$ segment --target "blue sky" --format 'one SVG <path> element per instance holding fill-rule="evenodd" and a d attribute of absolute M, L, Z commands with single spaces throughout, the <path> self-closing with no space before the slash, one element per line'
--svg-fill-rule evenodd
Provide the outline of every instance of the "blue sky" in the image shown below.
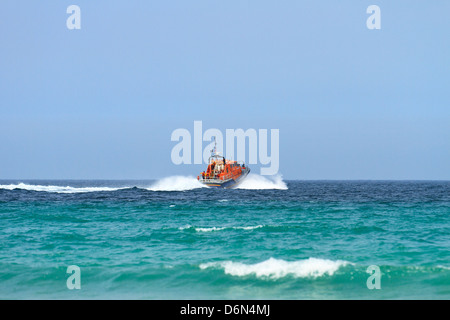
<path fill-rule="evenodd" d="M 204 166 L 171 164 L 170 153 L 175 143 L 170 141 L 171 132 L 179 127 L 193 130 L 193 120 L 202 120 L 204 128 L 280 129 L 280 172 L 287 179 L 450 179 L 450 3 L 443 1 L 228 1 L 17 1 L 3 0 L 0 14 L 0 179 L 138 179 L 159 178 L 172 175 L 196 175 Z M 81 30 L 68 30 L 66 9 L 71 3 L 81 7 Z M 381 30 L 368 30 L 366 7 L 376 3 L 381 9 Z"/>

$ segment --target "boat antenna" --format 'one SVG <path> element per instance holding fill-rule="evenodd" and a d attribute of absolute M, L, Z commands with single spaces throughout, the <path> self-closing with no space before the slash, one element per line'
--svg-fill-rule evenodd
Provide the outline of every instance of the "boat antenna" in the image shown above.
<path fill-rule="evenodd" d="M 217 150 L 216 146 L 217 144 L 216 140 L 216 136 L 212 137 L 214 138 L 214 147 L 211 151 L 212 155 L 215 155 L 217 152 Z"/>

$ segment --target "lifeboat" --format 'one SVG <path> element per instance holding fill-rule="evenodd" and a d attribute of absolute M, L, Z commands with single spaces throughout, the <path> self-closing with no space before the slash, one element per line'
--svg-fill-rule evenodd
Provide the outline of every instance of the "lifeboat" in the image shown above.
<path fill-rule="evenodd" d="M 236 186 L 243 181 L 250 171 L 250 168 L 246 166 L 244 162 L 239 162 L 231 160 L 227 160 L 216 151 L 216 143 L 214 148 L 211 152 L 211 156 L 209 157 L 207 170 L 202 172 L 197 178 L 203 184 L 210 187 L 217 188 L 232 188 Z"/>

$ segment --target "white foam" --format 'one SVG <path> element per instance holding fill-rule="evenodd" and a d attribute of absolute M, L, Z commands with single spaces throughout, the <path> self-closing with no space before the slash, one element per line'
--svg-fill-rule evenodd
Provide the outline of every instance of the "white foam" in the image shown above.
<path fill-rule="evenodd" d="M 118 188 L 108 187 L 79 187 L 46 185 L 34 185 L 22 183 L 17 184 L 0 185 L 0 189 L 12 190 L 17 189 L 36 191 L 41 191 L 57 193 L 81 193 L 92 192 L 113 191 L 130 188 L 128 187 L 122 187 Z M 144 189 L 152 191 L 184 191 L 207 187 L 199 182 L 194 176 L 171 176 L 159 180 L 155 182 L 150 186 Z M 252 189 L 256 190 L 261 189 L 279 189 L 286 190 L 287 186 L 280 176 L 276 176 L 270 179 L 270 178 L 265 177 L 254 174 L 249 174 L 237 188 L 242 189 Z M 222 199 L 218 202 L 225 202 L 230 201 L 227 199 Z"/>
<path fill-rule="evenodd" d="M 183 230 L 193 228 L 197 232 L 208 232 L 219 231 L 228 229 L 241 230 L 252 230 L 264 227 L 261 225 L 254 226 L 250 226 L 240 227 L 242 226 L 234 227 L 195 227 L 195 228 L 189 225 L 182 227 L 177 228 L 182 231 Z"/>
<path fill-rule="evenodd" d="M 311 277 L 315 278 L 325 275 L 332 275 L 341 267 L 351 263 L 340 260 L 335 261 L 323 259 L 311 258 L 305 260 L 293 261 L 287 261 L 280 259 L 270 258 L 269 260 L 254 264 L 246 264 L 238 262 L 234 262 L 230 261 L 205 263 L 200 265 L 200 269 L 216 268 L 224 270 L 225 274 L 241 277 L 246 276 L 253 275 L 259 278 L 278 279 L 289 275 L 295 277 L 300 278 Z"/>
<path fill-rule="evenodd" d="M 437 268 L 440 268 L 446 270 L 450 270 L 450 267 L 448 266 L 438 265 Z"/>
<path fill-rule="evenodd" d="M 238 189 L 259 190 L 276 189 L 283 190 L 287 190 L 288 188 L 286 184 L 283 180 L 281 175 L 273 176 L 271 178 L 262 176 L 255 174 L 250 173 L 236 188 Z"/>
<path fill-rule="evenodd" d="M 124 188 L 98 187 L 81 187 L 59 186 L 55 186 L 51 185 L 47 186 L 41 185 L 34 185 L 19 183 L 20 184 L 0 185 L 0 189 L 4 189 L 9 190 L 19 189 L 33 191 L 41 191 L 55 193 L 79 193 L 94 192 L 111 191 L 115 191 L 121 189 L 126 189 Z"/>
<path fill-rule="evenodd" d="M 195 177 L 189 176 L 172 176 L 161 179 L 157 181 L 152 185 L 145 189 L 152 191 L 184 191 L 191 190 L 199 188 L 205 188 L 206 186 L 200 183 Z"/>
<path fill-rule="evenodd" d="M 226 228 L 224 227 L 213 227 L 209 228 L 195 228 L 195 231 L 200 232 L 208 232 L 224 230 Z"/>
<path fill-rule="evenodd" d="M 252 230 L 257 229 L 259 228 L 261 228 L 264 226 L 260 225 L 258 225 L 256 226 L 240 227 L 232 227 L 235 229 Z"/>

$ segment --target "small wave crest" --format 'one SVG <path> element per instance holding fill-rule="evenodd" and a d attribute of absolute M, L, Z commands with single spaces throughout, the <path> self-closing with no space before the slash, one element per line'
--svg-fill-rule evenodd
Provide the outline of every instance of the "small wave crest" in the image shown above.
<path fill-rule="evenodd" d="M 242 182 L 239 186 L 235 187 L 238 189 L 257 190 L 279 189 L 277 190 L 287 190 L 288 188 L 286 184 L 283 180 L 281 175 L 274 176 L 270 178 L 250 173 Z"/>
<path fill-rule="evenodd" d="M 209 228 L 195 228 L 195 231 L 198 232 L 208 232 L 224 230 L 226 228 L 224 227 L 213 227 Z"/>
<path fill-rule="evenodd" d="M 115 191 L 121 189 L 127 189 L 125 188 L 98 187 L 81 187 L 61 186 L 47 185 L 49 186 L 41 185 L 34 185 L 19 183 L 20 184 L 0 185 L 0 189 L 11 190 L 19 189 L 23 190 L 34 191 L 40 191 L 56 193 L 79 193 L 94 192 L 111 191 Z"/>
<path fill-rule="evenodd" d="M 254 264 L 246 264 L 238 262 L 227 261 L 219 262 L 212 262 L 201 264 L 199 268 L 203 270 L 208 268 L 219 269 L 223 269 L 225 273 L 234 276 L 242 277 L 252 275 L 256 276 L 258 278 L 279 279 L 290 275 L 297 278 L 313 277 L 314 278 L 326 275 L 333 275 L 339 268 L 350 264 L 349 262 L 340 260 L 335 261 L 324 259 L 311 258 L 297 261 L 287 261 L 280 259 L 271 258 L 262 262 Z"/>
<path fill-rule="evenodd" d="M 197 232 L 208 232 L 219 231 L 228 229 L 233 230 L 252 230 L 264 227 L 261 225 L 254 226 L 250 226 L 224 227 L 194 227 L 187 225 L 189 226 L 180 227 L 179 230 L 193 229 Z"/>

